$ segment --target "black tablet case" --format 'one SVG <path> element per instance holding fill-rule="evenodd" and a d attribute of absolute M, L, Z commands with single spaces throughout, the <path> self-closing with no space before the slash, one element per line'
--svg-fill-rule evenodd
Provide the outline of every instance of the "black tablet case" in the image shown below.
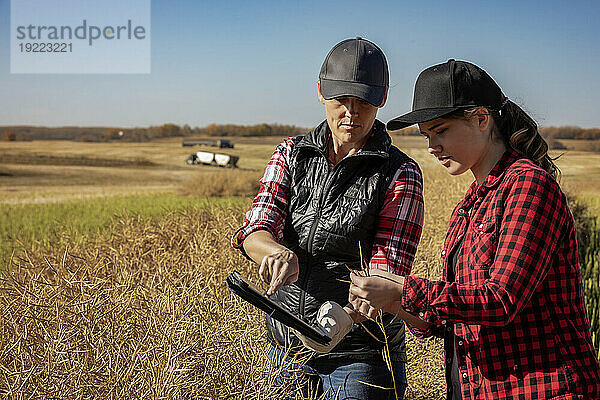
<path fill-rule="evenodd" d="M 331 339 L 327 336 L 317 330 L 270 299 L 265 295 L 261 294 L 254 286 L 243 278 L 237 271 L 233 271 L 226 279 L 226 283 L 231 291 L 243 299 L 266 313 L 274 319 L 287 326 L 294 329 L 303 335 L 322 345 L 328 345 Z"/>

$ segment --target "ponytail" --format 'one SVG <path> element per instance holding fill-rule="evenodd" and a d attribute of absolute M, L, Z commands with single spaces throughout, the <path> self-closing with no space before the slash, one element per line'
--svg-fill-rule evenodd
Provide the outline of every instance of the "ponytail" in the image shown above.
<path fill-rule="evenodd" d="M 526 157 L 550 174 L 553 178 L 557 179 L 560 174 L 559 168 L 554 164 L 554 160 L 548 154 L 548 144 L 538 131 L 537 123 L 519 106 L 506 97 L 499 111 L 486 107 L 494 121 L 494 134 L 498 137 L 502 138 L 506 145 L 519 154 Z M 470 118 L 476 114 L 479 107 L 465 109 L 460 109 L 450 114 L 451 117 L 460 118 Z"/>
<path fill-rule="evenodd" d="M 560 171 L 548 154 L 548 144 L 540 134 L 536 123 L 523 109 L 513 102 L 507 99 L 500 111 L 490 110 L 497 128 L 498 133 L 503 139 L 507 145 L 519 154 L 528 158 L 547 172 L 554 178 L 558 178 Z"/>

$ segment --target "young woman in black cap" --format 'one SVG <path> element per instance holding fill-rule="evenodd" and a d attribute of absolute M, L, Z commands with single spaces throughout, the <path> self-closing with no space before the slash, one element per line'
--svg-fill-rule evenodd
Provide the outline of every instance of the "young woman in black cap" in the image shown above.
<path fill-rule="evenodd" d="M 267 293 L 271 298 L 296 315 L 320 327 L 332 339 L 329 346 L 319 346 L 270 317 L 266 316 L 267 338 L 272 345 L 270 355 L 271 376 L 282 369 L 288 380 L 295 381 L 306 392 L 309 385 L 326 399 L 383 399 L 401 397 L 406 387 L 405 366 L 404 325 L 402 321 L 389 322 L 392 316 L 386 318 L 393 378 L 382 356 L 383 344 L 368 333 L 364 327 L 381 336 L 381 331 L 368 320 L 362 325 L 356 323 L 361 317 L 350 308 L 340 306 L 348 303 L 349 269 L 361 269 L 361 255 L 369 260 L 371 266 L 389 271 L 391 275 L 409 274 L 420 236 L 423 218 L 422 179 L 417 164 L 393 145 L 383 123 L 376 119 L 377 110 L 384 105 L 389 84 L 387 63 L 382 50 L 367 39 L 355 38 L 338 43 L 328 54 L 322 66 L 317 87 L 319 100 L 324 106 L 326 119 L 305 136 L 289 138 L 279 145 L 268 163 L 259 191 L 242 227 L 233 235 L 232 245 L 260 265 L 259 274 L 270 287 Z M 315 351 L 308 354 L 310 360 L 302 366 L 296 360 L 299 353 L 307 353 L 303 344 Z"/>
<path fill-rule="evenodd" d="M 438 282 L 414 276 L 400 277 L 374 270 L 369 278 L 352 274 L 350 299 L 355 309 L 371 317 L 381 309 L 390 313 L 407 312 L 421 320 L 413 329 L 417 335 L 424 337 L 435 335 L 445 339 L 448 399 L 600 399 L 600 370 L 591 338 L 578 264 L 574 224 L 566 199 L 555 179 L 559 171 L 548 154 L 548 146 L 539 133 L 535 122 L 518 106 L 507 98 L 489 74 L 469 62 L 451 60 L 424 70 L 417 79 L 413 103 L 413 111 L 389 122 L 388 129 L 399 129 L 416 123 L 428 142 L 428 149 L 453 176 L 471 170 L 475 180 L 453 212 L 442 252 L 443 276 Z"/>

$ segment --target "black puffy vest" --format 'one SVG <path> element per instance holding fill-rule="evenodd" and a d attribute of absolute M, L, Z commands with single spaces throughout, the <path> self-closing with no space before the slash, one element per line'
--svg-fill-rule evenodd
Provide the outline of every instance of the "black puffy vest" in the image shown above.
<path fill-rule="evenodd" d="M 271 298 L 308 322 L 313 323 L 319 308 L 324 301 L 331 300 L 343 305 L 348 304 L 349 284 L 349 268 L 360 269 L 359 242 L 364 260 L 370 258 L 379 213 L 383 206 L 386 191 L 400 166 L 412 160 L 391 144 L 391 139 L 387 133 L 384 124 L 376 120 L 367 143 L 360 151 L 342 160 L 333 168 L 328 167 L 327 154 L 327 142 L 330 132 L 326 120 L 306 136 L 297 138 L 290 155 L 290 202 L 284 229 L 284 245 L 296 253 L 299 259 L 300 270 L 298 279 L 294 284 L 280 288 Z M 351 332 L 328 354 L 316 357 L 335 358 L 342 357 L 353 360 L 381 360 L 382 344 L 376 340 L 359 324 L 354 324 Z M 291 346 L 292 353 L 301 344 L 292 332 L 285 326 L 267 316 L 267 331 L 270 340 L 283 346 Z M 386 329 L 393 360 L 405 361 L 404 334 L 404 323 L 399 320 L 387 324 Z M 371 333 L 382 339 L 381 329 L 371 322 L 363 322 Z"/>

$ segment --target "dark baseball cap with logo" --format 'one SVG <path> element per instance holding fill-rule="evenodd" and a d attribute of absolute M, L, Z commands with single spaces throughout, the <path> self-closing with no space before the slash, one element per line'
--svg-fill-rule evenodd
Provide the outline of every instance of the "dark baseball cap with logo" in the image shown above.
<path fill-rule="evenodd" d="M 502 107 L 504 96 L 501 89 L 491 77 L 481 68 L 469 62 L 451 59 L 444 63 L 432 66 L 421 72 L 415 84 L 412 111 L 408 113 L 393 119 L 387 123 L 387 130 L 397 130 L 417 123 L 426 122 L 443 116 L 460 109 L 482 106 L 497 110 Z"/>
<path fill-rule="evenodd" d="M 384 100 L 389 81 L 388 65 L 384 54 L 377 45 L 360 37 L 344 40 L 333 47 L 326 57 L 319 74 L 321 93 L 325 99 L 332 99 L 337 97 L 350 96 L 356 97 L 364 100 L 375 106 L 380 106 Z"/>

